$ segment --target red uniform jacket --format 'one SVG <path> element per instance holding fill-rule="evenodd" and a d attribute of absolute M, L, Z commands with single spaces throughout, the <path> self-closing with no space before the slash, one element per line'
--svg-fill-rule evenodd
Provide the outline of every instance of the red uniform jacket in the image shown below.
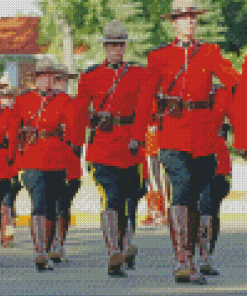
<path fill-rule="evenodd" d="M 233 115 L 234 127 L 235 140 L 234 141 L 234 146 L 236 149 L 240 149 L 247 150 L 247 133 L 246 129 L 247 123 L 247 56 L 246 54 L 245 59 L 245 60 L 242 66 L 242 76 L 239 84 L 236 88 L 235 97 L 234 102 L 231 107 Z"/>
<path fill-rule="evenodd" d="M 231 105 L 233 101 L 233 96 L 232 92 L 223 88 L 221 88 L 216 91 L 215 98 L 215 103 L 212 110 L 212 121 L 213 125 L 216 129 L 217 134 L 221 128 L 224 121 L 225 115 L 229 118 L 232 124 L 234 123 L 232 110 L 231 109 Z M 215 153 L 217 156 L 217 167 L 216 174 L 227 175 L 231 173 L 231 165 L 230 154 L 227 147 L 227 144 L 222 136 L 218 135 L 215 147 Z"/>
<path fill-rule="evenodd" d="M 0 179 L 6 178 L 10 178 L 14 176 L 18 175 L 18 170 L 16 170 L 13 166 L 9 166 L 7 159 L 8 153 L 8 149 L 6 148 L 0 148 Z M 11 120 L 13 120 L 14 116 L 14 110 L 7 107 L 4 110 L 0 111 L 0 142 L 4 142 L 3 141 L 6 137 L 7 136 L 10 125 Z"/>
<path fill-rule="evenodd" d="M 120 116 L 131 116 L 135 109 L 140 88 L 144 82 L 148 71 L 140 67 L 130 66 L 129 70 L 123 77 L 116 88 L 114 92 L 108 99 L 102 109 L 100 105 L 111 87 L 117 74 L 114 70 L 106 67 L 106 62 L 87 74 L 82 74 L 79 84 L 78 93 L 74 107 L 76 113 L 75 117 L 75 125 L 78 129 L 74 130 L 73 143 L 78 146 L 82 146 L 85 140 L 85 127 L 89 125 L 88 115 L 88 109 L 90 104 L 90 100 L 93 99 L 93 106 L 95 111 L 110 111 L 115 117 Z M 114 126 L 111 133 L 98 130 L 93 140 L 93 144 L 88 145 L 86 161 L 124 168 L 140 163 L 144 162 L 144 152 L 139 153 L 137 156 L 132 156 L 128 147 L 131 137 L 131 130 L 132 124 L 120 126 Z M 118 75 L 121 75 L 123 68 L 118 70 Z"/>
<path fill-rule="evenodd" d="M 70 139 L 68 135 L 71 129 L 68 125 L 67 117 L 72 114 L 66 114 L 66 107 L 70 99 L 68 95 L 64 94 L 56 94 L 53 98 L 47 97 L 48 103 L 39 116 L 34 117 L 30 125 L 34 127 L 38 127 L 38 131 L 52 131 L 57 128 L 59 124 L 67 124 L 67 128 L 63 142 L 57 137 L 49 137 L 45 139 L 39 139 L 36 144 L 31 144 L 24 150 L 23 155 L 17 150 L 18 144 L 18 129 L 22 120 L 24 125 L 26 125 L 33 114 L 41 108 L 41 96 L 36 91 L 32 91 L 17 98 L 17 102 L 14 109 L 16 116 L 16 120 L 14 120 L 9 133 L 9 157 L 11 158 L 15 157 L 15 165 L 19 170 L 34 169 L 46 171 L 66 169 L 71 166 L 78 166 L 79 159 L 75 156 L 70 147 L 66 144 L 66 140 Z M 16 155 L 12 152 L 15 151 Z"/>
<path fill-rule="evenodd" d="M 170 94 L 172 96 L 181 96 L 183 101 L 206 101 L 211 90 L 212 86 L 212 74 L 215 74 L 229 90 L 237 83 L 240 76 L 237 71 L 233 69 L 230 61 L 223 58 L 221 54 L 221 48 L 217 45 L 203 43 L 200 47 L 197 53 L 188 64 L 187 71 L 182 74 L 177 80 Z M 162 149 L 171 149 L 190 152 L 194 157 L 199 156 L 205 156 L 212 153 L 216 150 L 215 146 L 217 135 L 211 131 L 216 129 L 211 124 L 211 118 L 212 114 L 210 109 L 186 110 L 184 108 L 182 117 L 178 119 L 170 116 L 166 115 L 163 121 L 163 130 L 158 132 L 159 138 L 159 147 Z M 149 54 L 148 61 L 148 66 L 151 74 L 149 80 L 141 91 L 136 112 L 136 121 L 133 127 L 133 138 L 143 141 L 146 130 L 146 126 L 151 116 L 151 109 L 153 97 L 159 88 L 159 84 L 163 89 L 163 93 L 166 94 L 171 82 L 182 66 L 185 62 L 185 48 L 175 46 L 176 40 L 173 43 L 166 47 L 154 51 Z M 188 57 L 193 52 L 194 46 L 191 46 L 188 52 Z"/>

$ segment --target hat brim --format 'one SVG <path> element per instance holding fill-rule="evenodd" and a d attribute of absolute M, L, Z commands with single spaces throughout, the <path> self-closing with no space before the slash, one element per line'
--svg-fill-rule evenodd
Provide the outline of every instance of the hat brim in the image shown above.
<path fill-rule="evenodd" d="M 106 43 L 119 43 L 134 42 L 138 40 L 139 39 L 112 39 L 102 38 L 98 38 L 100 39 L 96 39 L 96 41 Z"/>
<path fill-rule="evenodd" d="M 78 74 L 71 74 L 57 70 L 58 71 L 53 70 L 55 71 L 47 70 L 48 71 L 43 70 L 45 71 L 36 71 L 35 74 L 37 76 L 44 74 L 59 74 L 63 75 L 68 76 L 68 79 L 76 79 L 78 78 Z"/>
<path fill-rule="evenodd" d="M 6 88 L 9 84 L 0 84 L 0 89 L 2 89 Z"/>
<path fill-rule="evenodd" d="M 13 93 L 9 92 L 10 93 L 6 92 L 8 93 L 2 93 L 1 96 L 12 97 L 16 97 L 18 93 L 16 92 Z"/>
<path fill-rule="evenodd" d="M 206 9 L 198 11 L 196 11 L 179 12 L 175 13 L 171 12 L 173 13 L 170 13 L 163 15 L 160 16 L 160 19 L 171 19 L 172 17 L 181 15 L 181 17 L 187 14 L 199 15 L 210 11 Z"/>
<path fill-rule="evenodd" d="M 68 75 L 68 79 L 77 79 L 78 78 L 78 74 L 66 74 Z"/>

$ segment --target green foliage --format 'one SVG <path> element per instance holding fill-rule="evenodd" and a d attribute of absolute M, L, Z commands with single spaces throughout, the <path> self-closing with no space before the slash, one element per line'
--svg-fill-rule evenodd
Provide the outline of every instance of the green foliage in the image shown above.
<path fill-rule="evenodd" d="M 5 69 L 4 63 L 2 60 L 0 63 L 0 77 L 2 77 L 4 73 Z"/>
<path fill-rule="evenodd" d="M 67 0 L 40 0 L 39 4 L 43 13 L 40 24 L 41 28 L 40 43 L 50 43 L 49 53 L 53 53 L 61 57 L 62 53 L 62 44 L 63 38 L 59 26 L 54 18 L 54 13 L 61 19 L 66 20 L 69 24 L 73 31 L 74 45 L 87 45 L 90 49 L 78 61 L 78 69 L 86 68 L 89 62 L 96 63 L 101 63 L 104 58 L 103 44 L 96 40 L 102 36 L 104 26 L 110 21 L 115 18 L 125 23 L 130 38 L 137 39 L 137 42 L 128 42 L 127 44 L 125 60 L 134 61 L 144 64 L 147 62 L 147 52 L 164 43 L 172 41 L 175 36 L 175 32 L 169 19 L 161 21 L 160 16 L 171 11 L 172 1 L 156 0 L 152 1 L 148 0 L 75 0 L 71 1 Z M 197 5 L 210 11 L 202 15 L 198 16 L 198 29 L 196 34 L 198 39 L 203 39 L 209 42 L 218 43 L 224 48 L 223 54 L 232 61 L 237 70 L 241 72 L 241 65 L 244 53 L 246 54 L 246 46 L 239 51 L 229 53 L 230 45 L 239 40 L 245 44 L 243 39 L 246 35 L 243 29 L 242 38 L 238 37 L 242 34 L 238 29 L 241 23 L 241 28 L 246 27 L 246 21 L 244 18 L 247 14 L 247 2 L 238 0 L 197 0 Z M 228 34 L 234 34 L 236 40 L 230 41 L 232 35 Z"/>

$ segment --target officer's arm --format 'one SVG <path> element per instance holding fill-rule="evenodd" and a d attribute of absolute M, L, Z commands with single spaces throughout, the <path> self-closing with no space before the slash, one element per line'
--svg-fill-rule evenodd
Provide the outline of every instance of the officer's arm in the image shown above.
<path fill-rule="evenodd" d="M 88 78 L 87 74 L 82 74 L 78 86 L 78 94 L 75 99 L 71 99 L 71 102 L 67 106 L 66 114 L 67 116 L 68 135 L 69 139 L 74 146 L 81 146 L 85 143 L 86 133 L 86 126 L 88 126 L 88 111 L 91 95 L 89 78 Z"/>
<path fill-rule="evenodd" d="M 234 132 L 235 136 L 234 145 L 235 148 L 241 151 L 247 151 L 247 134 L 246 130 L 247 122 L 247 82 L 246 84 L 247 78 L 247 57 L 246 55 L 242 68 L 242 76 L 240 82 L 237 86 L 235 91 L 233 103 L 231 107 L 232 108 L 231 113 L 232 111 L 233 123 Z"/>
<path fill-rule="evenodd" d="M 132 139 L 139 141 L 144 141 L 148 123 L 152 120 L 153 112 L 153 100 L 155 99 L 155 95 L 158 91 L 161 79 L 161 75 L 158 71 L 151 73 L 148 69 L 144 78 L 143 76 L 142 85 L 138 98 L 137 105 L 135 111 L 135 118 L 134 123 L 132 127 Z"/>
<path fill-rule="evenodd" d="M 5 113 L 9 111 L 13 111 L 9 109 L 6 109 L 2 111 L 0 115 L 0 142 L 1 144 L 4 140 L 6 136 L 7 126 L 7 118 L 8 120 L 7 116 L 9 115 Z"/>
<path fill-rule="evenodd" d="M 17 104 L 11 112 L 11 115 L 7 123 L 8 141 L 9 142 L 8 146 L 8 150 L 7 157 L 9 161 L 13 161 L 16 155 L 16 154 L 18 147 L 19 132 L 19 128 L 21 121 L 21 109 L 19 105 L 17 107 Z"/>
<path fill-rule="evenodd" d="M 228 59 L 223 58 L 222 53 L 222 51 L 219 45 L 212 45 L 212 48 L 209 50 L 212 50 L 212 55 L 210 61 L 210 66 L 212 70 L 212 71 L 222 82 L 225 86 L 227 90 L 232 91 L 232 88 L 238 83 L 241 78 L 241 76 L 236 69 L 234 69 L 230 60 Z"/>

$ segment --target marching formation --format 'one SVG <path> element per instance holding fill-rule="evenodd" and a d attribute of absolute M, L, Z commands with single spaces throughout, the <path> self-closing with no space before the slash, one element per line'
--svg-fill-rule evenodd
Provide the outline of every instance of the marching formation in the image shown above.
<path fill-rule="evenodd" d="M 104 38 L 97 41 L 103 43 L 106 59 L 103 64 L 95 65 L 83 72 L 79 80 L 77 97 L 72 98 L 67 94 L 68 80 L 76 78 L 63 67 L 46 58 L 38 63 L 35 73 L 26 73 L 36 81 L 35 87 L 20 94 L 3 91 L 8 85 L 1 84 L 0 138 L 1 183 L 1 244 L 4 248 L 13 246 L 13 228 L 15 224 L 13 204 L 16 196 L 24 185 L 32 199 L 31 232 L 36 254 L 36 266 L 38 270 L 52 270 L 54 263 L 66 262 L 64 243 L 70 220 L 70 210 L 73 199 L 81 184 L 81 156 L 85 154 L 96 183 L 104 189 L 107 201 L 101 216 L 102 231 L 109 257 L 107 274 L 120 276 L 125 274 L 124 268 L 133 270 L 138 250 L 133 241 L 136 227 L 136 216 L 138 200 L 146 194 L 150 209 L 156 205 L 156 213 L 150 211 L 145 223 L 155 222 L 169 225 L 175 260 L 174 275 L 176 282 L 189 282 L 195 284 L 207 284 L 205 275 L 218 275 L 220 270 L 215 269 L 212 258 L 220 227 L 219 211 L 221 202 L 230 190 L 229 179 L 231 172 L 230 155 L 227 148 L 224 124 L 225 115 L 231 121 L 235 136 L 235 148 L 242 152 L 247 150 L 245 124 L 247 107 L 243 100 L 246 90 L 247 58 L 243 66 L 242 76 L 233 68 L 231 62 L 223 58 L 220 46 L 196 40 L 197 15 L 206 12 L 197 8 L 192 1 L 174 1 L 172 13 L 161 17 L 171 19 L 177 37 L 169 44 L 165 44 L 149 53 L 147 68 L 124 60 L 125 46 L 129 39 L 124 24 L 115 20 L 109 23 L 104 29 Z M 197 245 L 200 251 L 200 263 L 194 260 Z M 211 82 L 214 74 L 223 84 L 215 85 Z"/>

